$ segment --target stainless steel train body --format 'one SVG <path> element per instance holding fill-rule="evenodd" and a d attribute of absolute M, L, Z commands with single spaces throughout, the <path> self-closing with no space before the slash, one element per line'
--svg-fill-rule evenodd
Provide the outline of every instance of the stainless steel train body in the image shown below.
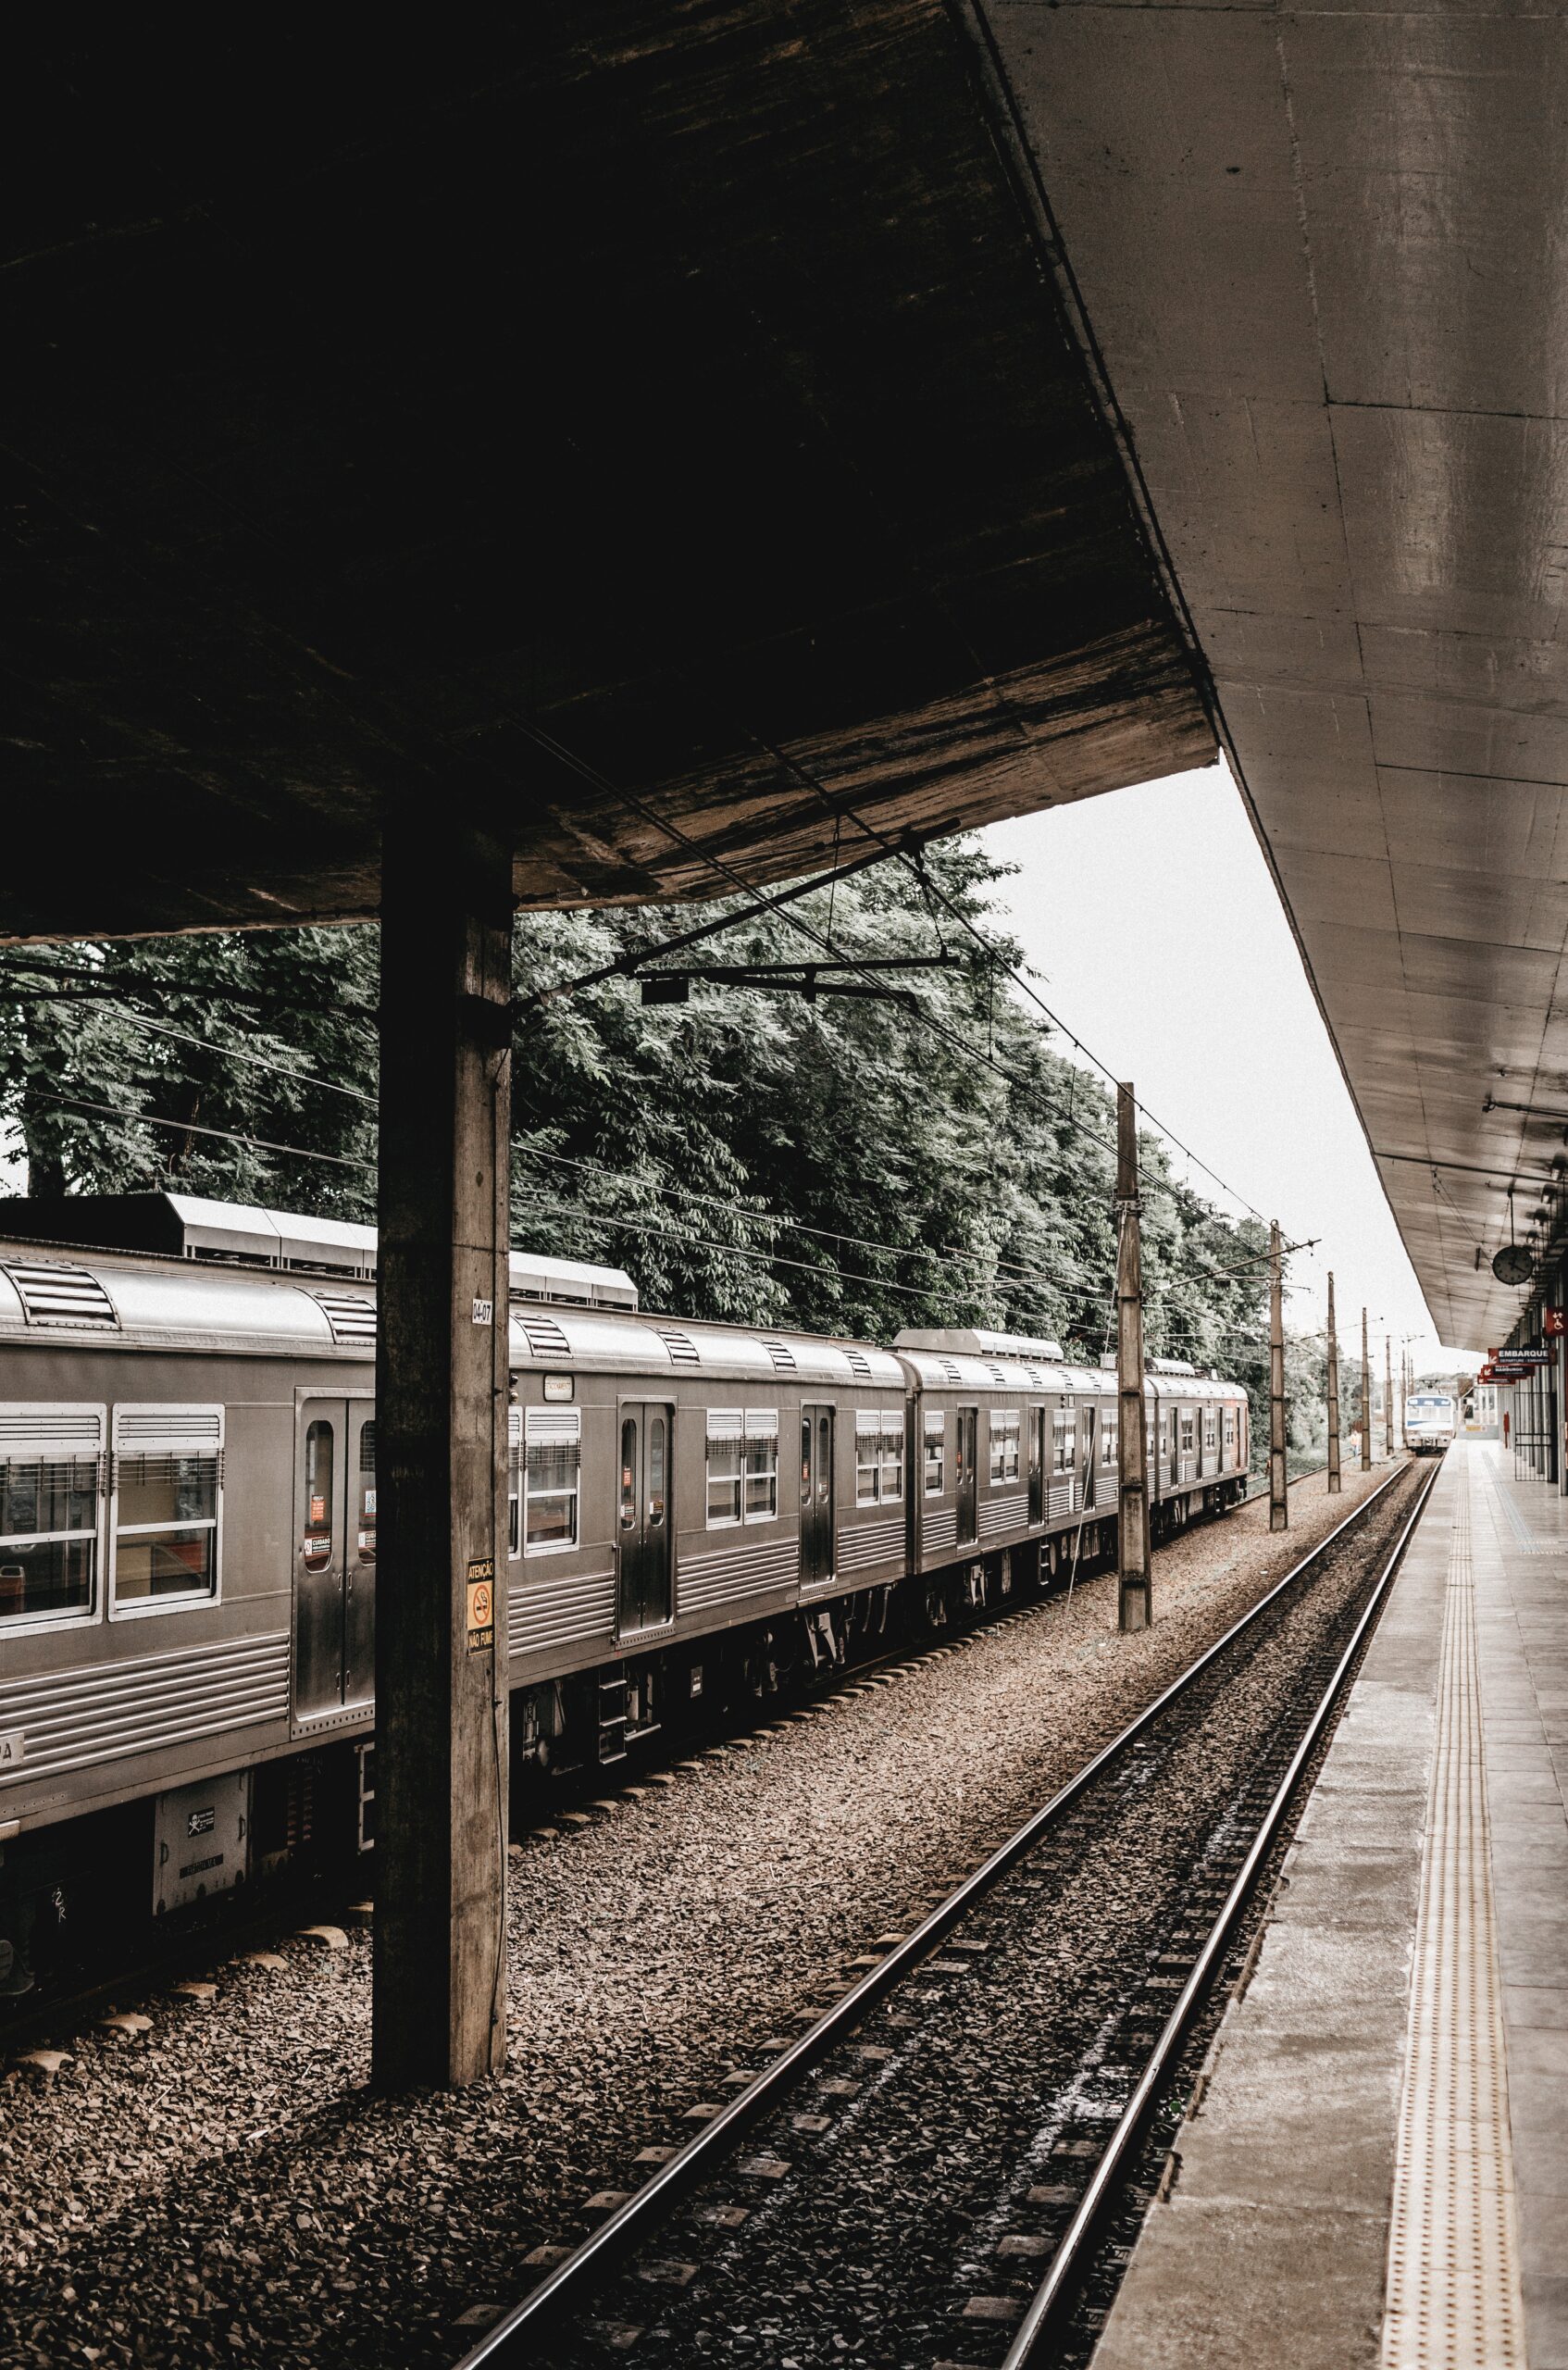
<path fill-rule="evenodd" d="M 227 1886 L 297 1840 L 312 1779 L 330 1766 L 365 1834 L 366 1745 L 372 1732 L 376 1534 L 373 1234 L 165 1195 L 17 1206 L 35 1238 L 0 1241 L 0 1835 L 13 1875 L 31 1834 L 139 1803 L 159 1908 Z M 516 1759 L 613 1758 L 721 1672 L 765 1694 L 790 1670 L 840 1662 L 858 1634 L 882 1628 L 902 1588 L 930 1620 L 1109 1544 L 1117 1488 L 1114 1375 L 1064 1365 L 1055 1345 L 980 1333 L 910 1333 L 890 1348 L 646 1316 L 620 1273 L 514 1254 L 507 1624 Z M 1240 1496 L 1248 1463 L 1247 1403 L 1239 1387 L 1176 1369 L 1151 1374 L 1145 1390 L 1149 1475 L 1159 1525 Z M 152 1247 L 67 1249 L 87 1230 Z"/>
<path fill-rule="evenodd" d="M 1403 1412 L 1403 1434 L 1406 1452 L 1421 1454 L 1441 1453 L 1454 1441 L 1457 1424 L 1456 1400 L 1449 1393 L 1425 1391 L 1410 1393 Z"/>

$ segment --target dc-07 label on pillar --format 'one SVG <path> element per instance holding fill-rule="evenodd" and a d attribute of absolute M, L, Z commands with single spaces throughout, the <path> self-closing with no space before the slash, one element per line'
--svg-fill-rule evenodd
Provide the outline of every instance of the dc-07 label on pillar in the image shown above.
<path fill-rule="evenodd" d="M 471 1653 L 492 1649 L 494 1645 L 494 1560 L 487 1557 L 469 1561 L 467 1567 L 467 1649 Z"/>

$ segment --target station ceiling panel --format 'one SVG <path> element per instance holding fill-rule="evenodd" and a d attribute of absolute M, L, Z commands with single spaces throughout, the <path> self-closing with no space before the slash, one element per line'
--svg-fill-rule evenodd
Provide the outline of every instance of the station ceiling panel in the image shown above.
<path fill-rule="evenodd" d="M 984 0 L 984 21 L 1136 455 L 1137 470 L 1210 670 L 1223 729 L 1440 1337 L 1478 1349 L 1504 1339 L 1521 1305 L 1488 1272 L 1515 1186 L 1521 1227 L 1562 1154 L 1568 1104 L 1568 296 L 1561 197 L 1568 180 L 1568 24 L 1560 14 L 1439 6 L 1422 14 Z"/>

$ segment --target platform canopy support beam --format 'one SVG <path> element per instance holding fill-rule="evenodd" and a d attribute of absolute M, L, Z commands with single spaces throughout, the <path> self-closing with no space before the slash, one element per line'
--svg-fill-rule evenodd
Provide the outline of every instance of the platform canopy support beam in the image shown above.
<path fill-rule="evenodd" d="M 382 840 L 378 1435 L 377 1831 L 372 2071 L 378 2088 L 457 2087 L 499 2070 L 505 2054 L 505 1593 L 512 888 L 510 849 L 479 831 L 442 830 L 427 810 L 418 828 L 393 815 Z"/>
<path fill-rule="evenodd" d="M 1118 1477 L 1118 1628 L 1123 1631 L 1144 1630 L 1151 1622 L 1151 1566 L 1150 1531 L 1136 1103 L 1133 1086 L 1118 1084 L 1117 1266 Z"/>
<path fill-rule="evenodd" d="M 1361 1465 L 1363 1471 L 1370 1470 L 1373 1461 L 1373 1430 L 1374 1419 L 1371 1388 L 1371 1374 L 1368 1345 L 1368 1310 L 1363 1306 L 1362 1316 L 1361 1394 Z"/>

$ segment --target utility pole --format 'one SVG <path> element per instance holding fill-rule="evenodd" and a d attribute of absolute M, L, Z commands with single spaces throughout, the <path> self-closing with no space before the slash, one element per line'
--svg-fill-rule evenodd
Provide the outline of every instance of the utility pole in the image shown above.
<path fill-rule="evenodd" d="M 1331 1271 L 1327 1278 L 1327 1416 L 1328 1428 L 1326 1489 L 1329 1494 L 1341 1492 L 1339 1386 L 1334 1276 Z"/>
<path fill-rule="evenodd" d="M 1289 1525 L 1286 1463 L 1286 1427 L 1280 1227 L 1276 1220 L 1270 1229 L 1270 1531 L 1284 1531 Z"/>
<path fill-rule="evenodd" d="M 1371 1398 L 1367 1312 L 1363 1304 L 1362 1315 L 1361 1410 L 1361 1463 L 1363 1471 L 1370 1470 L 1372 1464 L 1372 1437 L 1373 1420 Z"/>
<path fill-rule="evenodd" d="M 1133 1085 L 1118 1084 L 1117 1250 L 1118 1499 L 1118 1628 L 1123 1632 L 1144 1630 L 1151 1623 L 1151 1579 L 1148 1502 L 1145 1393 L 1136 1105 Z"/>
<path fill-rule="evenodd" d="M 1386 1333 L 1385 1384 L 1386 1398 L 1385 1416 L 1385 1445 L 1386 1458 L 1391 1462 L 1394 1453 L 1394 1411 L 1391 1348 L 1391 1337 Z"/>

